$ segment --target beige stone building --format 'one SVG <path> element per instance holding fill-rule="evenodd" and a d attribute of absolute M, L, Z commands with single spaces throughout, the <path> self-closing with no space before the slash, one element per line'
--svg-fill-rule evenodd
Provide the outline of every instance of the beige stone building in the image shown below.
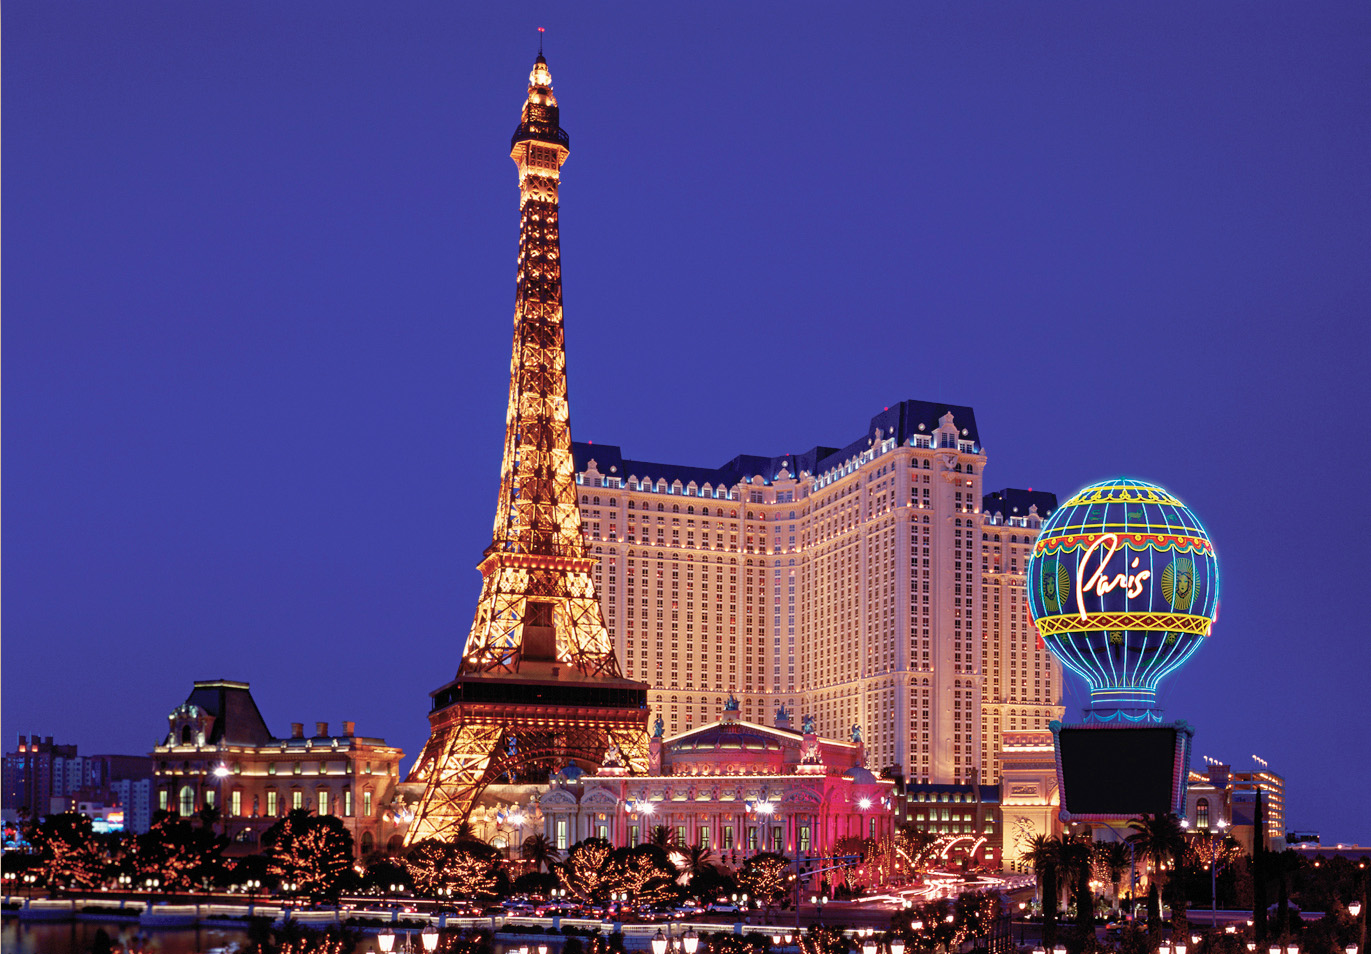
<path fill-rule="evenodd" d="M 907 400 L 874 416 L 862 437 L 842 448 L 823 447 L 777 457 L 740 456 L 715 469 L 627 460 L 616 445 L 574 444 L 583 530 L 598 564 L 595 583 L 626 676 L 650 683 L 649 703 L 673 735 L 718 719 L 730 692 L 738 694 L 741 719 L 764 724 L 778 705 L 815 716 L 819 735 L 842 738 L 860 726 L 871 769 L 898 768 L 909 780 L 927 783 L 997 782 L 998 748 L 1005 730 L 1041 729 L 1060 715 L 1061 671 L 1037 641 L 1027 615 L 1023 572 L 1040 521 L 1056 503 L 1050 494 L 1009 490 L 985 499 L 982 481 L 986 460 L 971 408 Z"/>
<path fill-rule="evenodd" d="M 398 850 L 409 812 L 395 794 L 402 751 L 379 739 L 356 736 L 354 723 L 344 721 L 341 734 L 330 734 L 328 723 L 316 723 L 314 733 L 307 737 L 302 723 L 293 723 L 289 737 L 276 737 L 269 731 L 245 682 L 222 680 L 196 681 L 186 701 L 170 712 L 167 736 L 152 752 L 154 808 L 188 817 L 207 807 L 221 809 L 220 828 L 231 840 L 231 853 L 258 852 L 262 833 L 290 810 L 301 807 L 340 818 L 353 836 L 355 849 L 360 857 L 374 850 Z"/>

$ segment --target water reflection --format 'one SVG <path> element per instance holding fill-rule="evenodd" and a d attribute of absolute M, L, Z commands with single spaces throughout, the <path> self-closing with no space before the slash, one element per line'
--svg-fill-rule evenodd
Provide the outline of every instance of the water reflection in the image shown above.
<path fill-rule="evenodd" d="M 247 935 L 245 931 L 208 928 L 146 931 L 136 924 L 82 921 L 66 923 L 21 922 L 16 918 L 6 918 L 0 933 L 0 948 L 7 954 L 87 954 L 91 951 L 98 931 L 103 929 L 113 943 L 121 943 L 128 949 L 141 941 L 143 951 L 149 954 L 203 954 L 235 944 L 246 947 Z"/>

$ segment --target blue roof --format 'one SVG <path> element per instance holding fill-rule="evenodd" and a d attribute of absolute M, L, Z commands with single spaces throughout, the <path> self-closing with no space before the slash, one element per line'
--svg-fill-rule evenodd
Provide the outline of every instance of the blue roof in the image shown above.
<path fill-rule="evenodd" d="M 718 468 L 711 468 L 652 462 L 624 458 L 619 445 L 572 442 L 575 469 L 581 473 L 593 459 L 600 473 L 621 478 L 632 476 L 672 482 L 679 479 L 684 486 L 693 481 L 696 485 L 731 486 L 757 475 L 770 484 L 785 467 L 793 477 L 803 471 L 818 476 L 868 449 L 878 428 L 884 439 L 895 438 L 901 446 L 917 434 L 931 434 L 939 425 L 939 418 L 951 411 L 958 430 L 967 432 L 959 438 L 980 445 L 974 414 L 970 407 L 911 400 L 890 406 L 872 418 L 864 434 L 841 448 L 819 445 L 802 452 L 768 456 L 740 454 Z"/>

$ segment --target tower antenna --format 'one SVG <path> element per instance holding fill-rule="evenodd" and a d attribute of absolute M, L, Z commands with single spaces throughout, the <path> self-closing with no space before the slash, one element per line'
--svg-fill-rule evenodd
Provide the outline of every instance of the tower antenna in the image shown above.
<path fill-rule="evenodd" d="M 545 27 L 538 27 L 539 39 L 539 55 L 542 56 L 543 54 L 543 36 L 545 32 Z"/>

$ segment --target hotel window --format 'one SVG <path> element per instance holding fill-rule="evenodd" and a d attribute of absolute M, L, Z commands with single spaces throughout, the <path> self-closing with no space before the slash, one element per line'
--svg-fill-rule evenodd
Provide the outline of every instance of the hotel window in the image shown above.
<path fill-rule="evenodd" d="M 169 792 L 164 789 L 159 791 L 158 796 L 159 810 L 166 811 L 168 807 Z"/>
<path fill-rule="evenodd" d="M 241 790 L 235 790 L 231 793 L 230 808 L 230 814 L 236 817 L 242 815 L 242 794 Z"/>
<path fill-rule="evenodd" d="M 710 830 L 708 826 L 700 826 L 698 829 L 698 844 L 706 849 L 710 848 Z"/>
<path fill-rule="evenodd" d="M 372 813 L 372 792 L 368 790 L 363 793 L 363 814 L 367 817 L 371 817 Z"/>
<path fill-rule="evenodd" d="M 749 827 L 747 833 L 747 851 L 757 851 L 758 841 L 757 829 Z"/>
<path fill-rule="evenodd" d="M 275 817 L 278 813 L 277 792 L 274 790 L 269 790 L 266 794 L 267 798 L 266 805 L 266 813 L 268 817 Z"/>
<path fill-rule="evenodd" d="M 638 846 L 639 841 L 639 825 L 631 825 L 629 828 L 629 843 L 630 847 Z"/>
<path fill-rule="evenodd" d="M 598 824 L 596 827 L 596 834 L 598 838 L 608 840 L 609 834 L 609 830 L 607 824 Z"/>
<path fill-rule="evenodd" d="M 268 775 L 276 775 L 276 762 L 269 762 L 267 767 L 267 771 Z"/>
<path fill-rule="evenodd" d="M 735 847 L 734 840 L 734 826 L 726 824 L 723 828 L 723 843 L 722 848 L 729 851 Z"/>
<path fill-rule="evenodd" d="M 559 850 L 565 850 L 568 846 L 568 824 L 567 820 L 563 818 L 556 819 L 556 848 Z"/>
<path fill-rule="evenodd" d="M 1196 808 L 1196 826 L 1200 829 L 1208 829 L 1210 826 L 1210 810 L 1208 798 L 1201 798 L 1197 801 Z"/>
<path fill-rule="evenodd" d="M 349 817 L 353 816 L 353 794 L 351 788 L 345 788 L 343 794 L 343 799 L 344 803 L 343 814 Z"/>
<path fill-rule="evenodd" d="M 194 814 L 194 790 L 189 786 L 184 786 L 180 789 L 179 796 L 179 814 L 183 817 L 187 817 Z"/>
<path fill-rule="evenodd" d="M 291 791 L 292 810 L 302 809 L 304 806 L 303 791 L 298 789 Z"/>

